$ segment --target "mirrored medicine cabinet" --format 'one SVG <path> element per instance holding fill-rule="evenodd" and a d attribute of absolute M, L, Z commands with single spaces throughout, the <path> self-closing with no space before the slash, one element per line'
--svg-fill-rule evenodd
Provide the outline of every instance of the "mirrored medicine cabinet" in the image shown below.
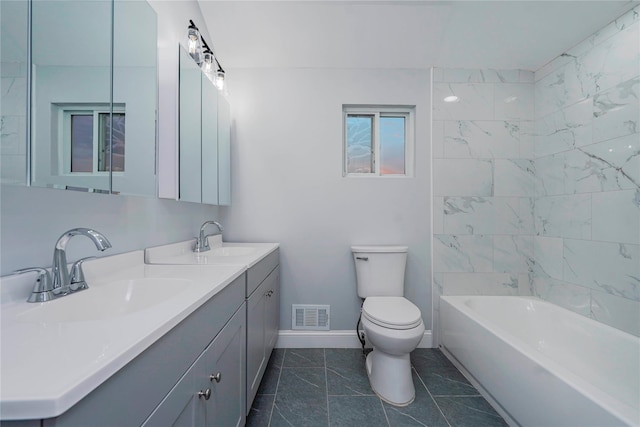
<path fill-rule="evenodd" d="M 2 183 L 105 193 L 150 196 L 156 196 L 157 40 L 157 18 L 154 10 L 145 0 L 76 0 L 22 1 L 2 0 L 1 5 L 2 135 L 1 145 Z"/>
<path fill-rule="evenodd" d="M 228 101 L 181 45 L 179 51 L 180 72 L 179 81 L 179 200 L 214 205 L 230 205 L 230 107 Z"/>

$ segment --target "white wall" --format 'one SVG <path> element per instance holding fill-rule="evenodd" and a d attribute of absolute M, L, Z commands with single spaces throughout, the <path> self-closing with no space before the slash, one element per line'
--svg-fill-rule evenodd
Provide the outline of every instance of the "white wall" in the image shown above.
<path fill-rule="evenodd" d="M 51 266 L 54 242 L 64 231 L 74 227 L 92 227 L 104 233 L 112 243 L 113 248 L 101 255 L 114 254 L 166 243 L 189 239 L 196 235 L 200 225 L 204 220 L 219 218 L 217 207 L 159 199 L 83 193 L 29 187 L 1 186 L 0 191 L 0 275 L 5 275 L 18 268 L 30 266 Z M 193 19 L 200 28 L 207 34 L 197 2 L 192 0 L 178 1 L 149 1 L 158 14 L 159 62 L 159 140 L 165 153 L 174 159 L 159 167 L 159 176 L 171 182 L 171 176 L 175 177 L 175 160 L 177 133 L 178 44 L 184 37 L 189 19 Z M 77 238 L 69 244 L 69 262 L 81 257 L 96 254 L 96 250 L 88 239 Z"/>
<path fill-rule="evenodd" d="M 420 307 L 428 330 L 431 324 L 430 237 L 430 70 L 300 69 L 236 69 L 228 71 L 233 120 L 232 137 L 232 207 L 222 212 L 226 239 L 241 241 L 273 241 L 281 243 L 281 329 L 291 329 L 291 304 L 331 304 L 331 330 L 355 329 L 360 305 L 355 286 L 355 271 L 349 247 L 354 244 L 405 244 L 410 246 L 405 295 Z M 416 172 L 414 178 L 342 178 L 342 104 L 375 104 L 416 105 Z"/>

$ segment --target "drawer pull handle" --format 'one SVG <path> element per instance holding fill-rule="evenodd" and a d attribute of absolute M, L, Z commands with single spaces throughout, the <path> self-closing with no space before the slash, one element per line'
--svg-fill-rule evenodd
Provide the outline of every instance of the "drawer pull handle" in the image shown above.
<path fill-rule="evenodd" d="M 201 391 L 197 394 L 199 398 L 204 397 L 205 400 L 209 400 L 211 396 L 211 389 L 207 388 L 205 391 Z"/>
<path fill-rule="evenodd" d="M 214 381 L 215 379 L 216 383 L 219 383 L 221 380 L 221 372 L 218 372 L 214 375 L 210 375 L 210 381 Z"/>
<path fill-rule="evenodd" d="M 357 261 L 358 260 L 368 261 L 368 257 L 356 257 Z"/>

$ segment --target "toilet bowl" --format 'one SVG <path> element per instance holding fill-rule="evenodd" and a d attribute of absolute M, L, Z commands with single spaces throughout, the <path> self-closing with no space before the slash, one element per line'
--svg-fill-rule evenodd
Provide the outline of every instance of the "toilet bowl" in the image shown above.
<path fill-rule="evenodd" d="M 404 246 L 354 246 L 351 248 L 356 266 L 357 292 L 363 300 L 361 319 L 366 338 L 373 347 L 366 360 L 366 368 L 372 389 L 383 400 L 395 406 L 406 406 L 415 399 L 415 390 L 411 373 L 410 354 L 418 345 L 423 336 L 425 328 L 419 308 L 403 296 L 404 292 L 404 273 L 408 248 Z"/>
<path fill-rule="evenodd" d="M 406 406 L 414 400 L 415 392 L 411 373 L 410 354 L 417 346 L 422 338 L 425 329 L 419 309 L 404 297 L 369 297 L 364 301 L 362 313 L 362 324 L 367 338 L 373 347 L 366 360 L 367 373 L 373 390 L 380 398 L 389 403 L 398 406 Z"/>

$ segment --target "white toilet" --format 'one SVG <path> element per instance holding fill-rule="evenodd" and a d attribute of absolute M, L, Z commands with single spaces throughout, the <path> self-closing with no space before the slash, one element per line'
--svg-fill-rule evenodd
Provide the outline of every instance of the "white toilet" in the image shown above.
<path fill-rule="evenodd" d="M 408 247 L 404 246 L 351 246 L 356 269 L 357 291 L 359 296 L 365 299 L 362 308 L 362 324 L 367 340 L 373 345 L 373 351 L 367 355 L 366 366 L 371 386 L 378 396 L 388 403 L 399 406 L 406 406 L 415 399 L 415 389 L 413 384 L 409 354 L 415 349 L 421 340 L 425 329 L 419 308 L 404 297 L 404 274 Z"/>

